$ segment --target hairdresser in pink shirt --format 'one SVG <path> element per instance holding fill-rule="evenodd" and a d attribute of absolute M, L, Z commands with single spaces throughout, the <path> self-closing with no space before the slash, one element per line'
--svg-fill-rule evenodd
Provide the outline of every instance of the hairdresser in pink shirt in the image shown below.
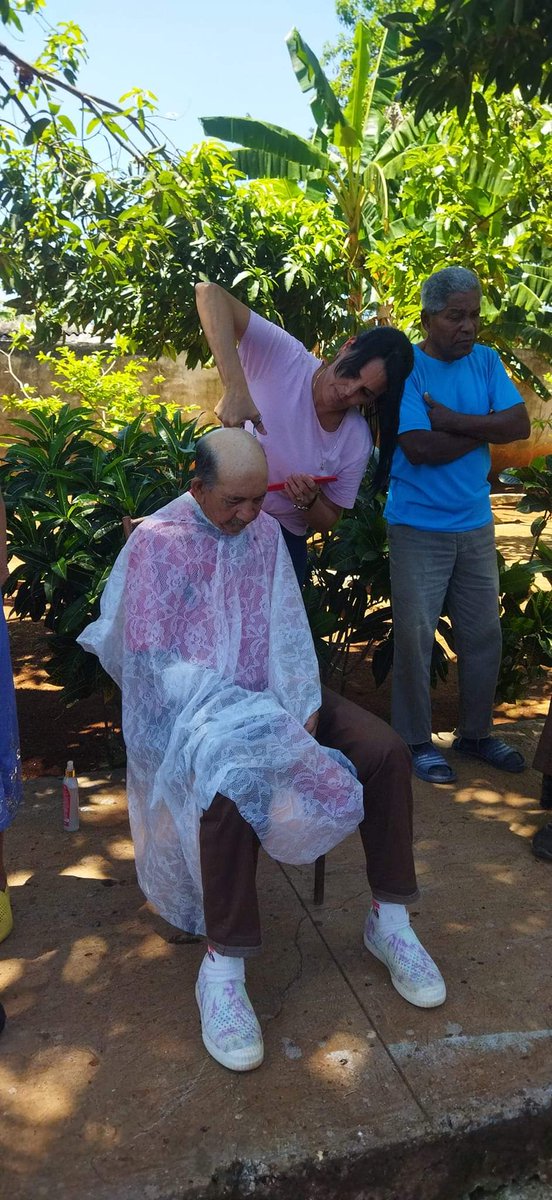
<path fill-rule="evenodd" d="M 225 390 L 215 410 L 224 427 L 246 426 L 260 436 L 269 466 L 269 488 L 263 508 L 279 520 L 300 584 L 304 581 L 307 557 L 306 543 L 309 530 L 327 532 L 339 521 L 343 508 L 352 509 L 375 442 L 379 445 L 379 459 L 374 481 L 376 490 L 386 485 L 397 436 L 400 402 L 406 378 L 413 367 L 413 350 L 405 334 L 391 327 L 375 327 L 347 340 L 331 363 L 318 359 L 284 329 L 261 317 L 215 283 L 197 283 L 196 300 L 200 320 Z"/>

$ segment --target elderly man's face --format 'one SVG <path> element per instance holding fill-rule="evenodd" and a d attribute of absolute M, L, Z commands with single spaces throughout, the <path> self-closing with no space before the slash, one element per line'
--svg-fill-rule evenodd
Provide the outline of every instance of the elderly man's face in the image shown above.
<path fill-rule="evenodd" d="M 449 362 L 455 361 L 469 354 L 476 340 L 480 323 L 480 296 L 477 288 L 466 292 L 455 292 L 450 295 L 446 307 L 434 315 L 423 310 L 422 315 L 422 322 L 427 335 L 424 345 L 425 352 L 431 356 Z"/>
<path fill-rule="evenodd" d="M 242 532 L 245 527 L 259 515 L 266 493 L 267 482 L 265 471 L 253 471 L 246 476 L 240 475 L 223 476 L 212 488 L 206 488 L 200 480 L 194 480 L 191 485 L 191 491 L 206 517 L 225 534 L 235 536 Z"/>

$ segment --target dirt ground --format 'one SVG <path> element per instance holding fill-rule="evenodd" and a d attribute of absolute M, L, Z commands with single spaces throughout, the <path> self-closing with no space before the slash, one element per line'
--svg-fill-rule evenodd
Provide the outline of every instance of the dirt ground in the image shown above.
<path fill-rule="evenodd" d="M 48 645 L 48 634 L 41 622 L 22 621 L 8 619 L 17 704 L 24 779 L 30 779 L 49 775 L 62 776 L 68 758 L 75 759 L 77 769 L 83 772 L 100 769 L 108 765 L 102 699 L 98 696 L 79 703 L 68 709 L 60 700 L 60 689 L 50 683 L 42 665 Z"/>
<path fill-rule="evenodd" d="M 16 687 L 24 777 L 62 776 L 67 758 L 73 758 L 78 772 L 84 773 L 109 767 L 101 697 L 95 697 L 77 704 L 68 709 L 60 701 L 60 690 L 49 682 L 42 665 L 47 646 L 48 634 L 41 623 L 9 620 L 9 626 L 13 665 Z M 376 688 L 369 661 L 365 661 L 354 670 L 346 690 L 351 699 L 389 721 L 390 714 L 390 677 L 380 688 Z M 433 693 L 434 731 L 454 730 L 457 717 L 457 685 L 455 665 L 451 664 L 447 684 L 440 683 Z M 537 685 L 529 697 L 517 705 L 503 705 L 496 708 L 496 719 L 502 721 L 543 716 L 547 713 L 551 679 Z"/>

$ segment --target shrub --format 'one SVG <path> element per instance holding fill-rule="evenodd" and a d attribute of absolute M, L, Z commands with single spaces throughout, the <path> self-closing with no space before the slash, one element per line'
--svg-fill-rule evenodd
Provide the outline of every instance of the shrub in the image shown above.
<path fill-rule="evenodd" d="M 343 689 L 353 669 L 372 652 L 372 670 L 377 687 L 385 680 L 392 666 L 393 656 L 393 632 L 389 557 L 386 522 L 383 515 L 385 500 L 383 495 L 372 495 L 373 462 L 368 469 L 354 507 L 324 539 L 316 537 L 312 540 L 309 561 L 310 571 L 305 593 L 305 601 L 323 678 L 333 678 Z M 435 639 L 431 665 L 431 682 L 434 687 L 439 679 L 446 680 L 448 672 L 448 656 L 442 642 Z M 437 626 L 440 637 L 453 649 L 451 629 L 444 615 Z"/>
<path fill-rule="evenodd" d="M 37 359 L 50 367 L 53 377 L 52 394 L 48 396 L 38 395 L 35 389 L 17 380 L 20 393 L 2 397 L 2 406 L 6 414 L 33 413 L 47 415 L 60 412 L 70 397 L 84 411 L 94 418 L 102 432 L 115 432 L 138 416 L 164 414 L 170 417 L 182 409 L 177 404 L 161 405 L 157 393 L 144 393 L 141 377 L 147 369 L 147 360 L 134 358 L 124 361 L 120 357 L 126 351 L 125 339 L 118 338 L 113 349 L 80 355 L 66 346 L 59 347 L 53 354 L 37 353 Z M 24 339 L 14 337 L 12 351 L 6 355 L 10 364 L 14 349 L 22 349 L 28 346 L 30 335 L 28 330 Z M 162 383 L 163 376 L 155 376 L 153 384 Z"/>
<path fill-rule="evenodd" d="M 517 505 L 517 510 L 525 514 L 535 514 L 531 527 L 533 542 L 528 559 L 507 566 L 499 554 L 501 622 L 503 639 L 503 653 L 497 692 L 498 700 L 516 701 L 526 694 L 530 686 L 545 675 L 545 669 L 552 666 L 552 591 L 543 589 L 537 578 L 539 574 L 552 584 L 552 551 L 541 539 L 552 515 L 552 456 L 536 457 L 527 467 L 510 469 L 500 476 L 502 483 L 522 485 L 524 493 Z"/>
<path fill-rule="evenodd" d="M 393 665 L 393 629 L 389 561 L 383 496 L 370 496 L 371 472 L 369 468 L 354 508 L 326 538 L 313 537 L 309 559 L 310 573 L 304 596 L 323 677 L 333 677 L 342 689 L 354 667 L 372 652 L 372 671 L 377 687 L 384 681 Z M 540 539 L 552 515 L 552 456 L 535 459 L 528 468 L 512 469 L 501 476 L 502 482 L 521 484 L 526 491 L 516 507 L 523 513 L 536 513 L 531 529 L 534 540 L 528 560 L 507 564 L 499 553 L 499 596 L 503 651 L 496 700 L 516 702 L 552 667 L 552 591 L 543 590 L 538 575 L 552 583 L 552 551 Z M 439 621 L 431 661 L 431 685 L 447 681 L 449 661 L 456 648 L 446 605 Z"/>
<path fill-rule="evenodd" d="M 14 612 L 21 617 L 43 618 L 52 635 L 46 668 L 53 682 L 63 685 L 63 699 L 69 704 L 98 690 L 112 691 L 113 686 L 94 657 L 85 653 L 74 641 L 83 628 L 98 616 L 100 596 L 114 561 L 123 544 L 122 517 L 148 515 L 188 488 L 198 431 L 195 422 L 178 411 L 170 418 L 163 409 L 156 414 L 140 413 L 115 435 L 98 428 L 86 409 L 64 407 L 51 414 L 36 412 L 26 418 L 14 418 L 15 437 L 0 468 L 0 487 L 6 502 L 11 555 L 19 560 L 4 589 L 13 598 Z"/>

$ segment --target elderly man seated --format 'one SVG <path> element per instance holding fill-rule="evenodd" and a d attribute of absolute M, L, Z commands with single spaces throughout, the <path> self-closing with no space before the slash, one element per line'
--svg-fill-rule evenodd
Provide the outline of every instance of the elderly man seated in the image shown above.
<path fill-rule="evenodd" d="M 240 429 L 221 429 L 204 436 L 197 444 L 196 470 L 190 491 L 141 523 L 118 557 L 102 598 L 101 615 L 79 638 L 123 689 L 123 731 L 128 751 L 128 799 L 138 876 L 142 890 L 169 922 L 187 931 L 206 934 L 207 946 L 196 987 L 204 1045 L 217 1062 L 240 1072 L 259 1066 L 263 1058 L 262 1033 L 245 988 L 244 959 L 261 952 L 261 935 L 255 880 L 259 843 L 275 859 L 294 864 L 312 862 L 360 826 L 372 899 L 364 930 L 364 946 L 388 967 L 393 984 L 405 999 L 423 1008 L 439 1005 L 446 999 L 443 978 L 411 928 L 406 905 L 418 897 L 412 854 L 412 805 L 409 752 L 387 725 L 334 693 L 325 691 L 322 703 L 316 658 L 300 592 L 278 522 L 260 510 L 268 487 L 265 455 L 254 437 Z"/>

